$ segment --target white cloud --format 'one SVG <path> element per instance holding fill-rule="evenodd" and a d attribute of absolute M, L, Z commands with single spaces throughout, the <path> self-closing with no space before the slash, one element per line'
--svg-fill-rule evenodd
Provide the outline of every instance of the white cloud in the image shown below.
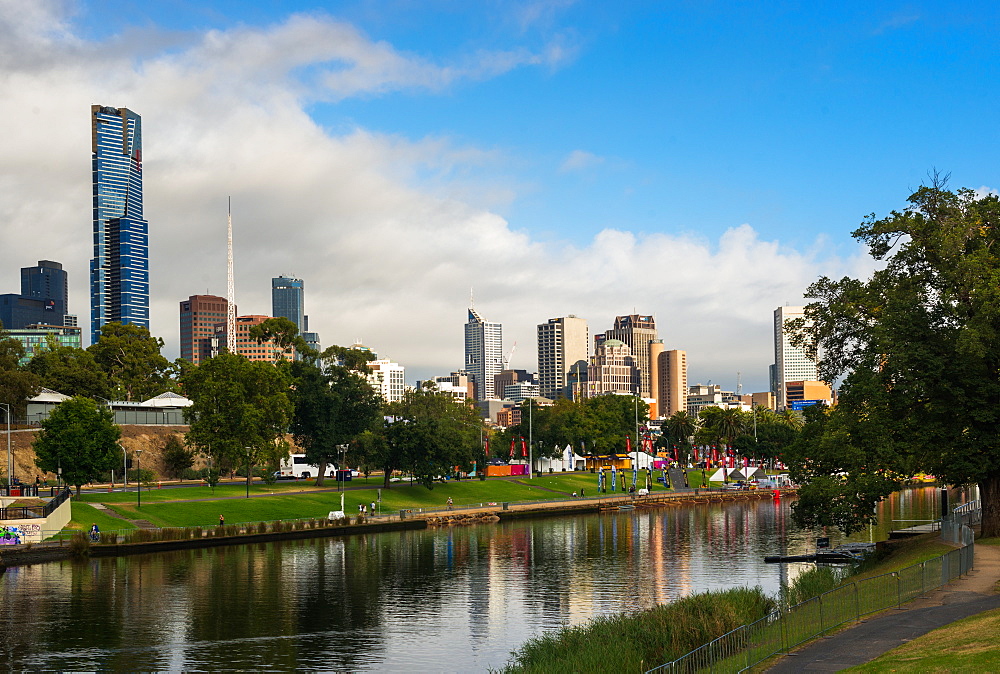
<path fill-rule="evenodd" d="M 582 170 L 594 167 L 601 164 L 605 161 L 603 158 L 582 150 L 574 150 L 566 157 L 560 166 L 560 172 L 563 173 Z"/>
<path fill-rule="evenodd" d="M 470 57 L 470 64 L 437 66 L 365 38 L 353 27 L 321 17 L 296 16 L 272 28 L 209 32 L 193 44 L 146 57 L 75 38 L 60 4 L 16 3 L 0 0 L 0 126 L 6 130 L 0 177 L 0 292 L 17 292 L 17 269 L 45 258 L 62 262 L 71 274 L 71 309 L 89 324 L 88 265 L 91 254 L 89 105 L 127 106 L 143 115 L 145 214 L 150 223 L 153 332 L 166 339 L 168 356 L 177 356 L 178 302 L 195 293 L 225 294 L 226 198 L 233 197 L 237 295 L 240 313 L 269 313 L 269 278 L 283 273 L 305 278 L 307 313 L 325 343 L 351 343 L 356 337 L 409 368 L 408 380 L 461 367 L 467 290 L 474 284 L 478 307 L 487 318 L 504 323 L 506 342 L 519 341 L 514 366 L 533 369 L 535 324 L 570 312 L 589 319 L 592 334 L 610 327 L 616 313 L 653 313 L 668 347 L 688 349 L 692 377 L 735 383 L 736 370 L 743 370 L 745 382 L 764 381 L 771 358 L 770 319 L 774 306 L 796 298 L 818 273 L 838 275 L 863 263 L 827 257 L 820 248 L 804 254 L 761 239 L 748 224 L 732 228 L 716 243 L 688 236 L 605 230 L 584 246 L 542 243 L 512 226 L 471 193 L 499 202 L 515 198 L 505 184 L 471 186 L 454 177 L 464 165 L 496 162 L 495 154 L 434 138 L 415 141 L 355 129 L 337 136 L 315 124 L 303 106 L 319 97 L 367 94 L 401 86 L 441 87 L 460 77 L 486 76 L 533 61 L 530 55 Z M 566 161 L 579 167 L 600 159 L 578 150 Z M 430 187 L 415 178 L 428 170 L 437 174 Z M 330 63 L 347 64 L 335 73 Z"/>

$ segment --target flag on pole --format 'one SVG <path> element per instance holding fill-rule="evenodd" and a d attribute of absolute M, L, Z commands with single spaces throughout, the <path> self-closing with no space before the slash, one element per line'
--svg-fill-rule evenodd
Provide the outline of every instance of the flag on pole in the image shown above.
<path fill-rule="evenodd" d="M 487 436 L 485 439 L 485 443 L 484 447 L 486 456 L 489 456 L 489 439 Z"/>
<path fill-rule="evenodd" d="M 612 492 L 616 490 L 617 475 L 617 471 L 616 466 L 612 465 L 611 474 L 612 472 L 611 483 L 611 488 Z"/>
<path fill-rule="evenodd" d="M 526 458 L 528 455 L 527 447 L 525 439 L 521 436 L 521 441 L 522 457 Z"/>
<path fill-rule="evenodd" d="M 513 459 L 515 455 L 515 440 L 512 436 L 510 448 L 510 458 Z"/>
<path fill-rule="evenodd" d="M 625 453 L 631 453 L 632 449 L 630 436 L 626 435 L 626 448 L 627 452 Z"/>
<path fill-rule="evenodd" d="M 632 487 L 633 493 L 636 489 L 637 481 L 638 467 L 634 465 L 633 469 L 632 480 Z"/>

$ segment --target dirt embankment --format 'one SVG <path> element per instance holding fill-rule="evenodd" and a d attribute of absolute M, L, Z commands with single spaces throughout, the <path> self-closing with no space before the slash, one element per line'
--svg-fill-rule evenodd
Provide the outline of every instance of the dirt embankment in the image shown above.
<path fill-rule="evenodd" d="M 166 476 L 161 454 L 163 446 L 168 438 L 175 435 L 183 442 L 184 433 L 188 430 L 188 426 L 160 426 L 122 425 L 120 444 L 131 454 L 136 450 L 142 450 L 140 466 L 144 469 L 151 469 L 157 478 Z M 23 482 L 34 482 L 36 477 L 53 482 L 56 477 L 54 473 L 44 473 L 37 468 L 32 445 L 39 431 L 15 431 L 10 434 L 15 461 L 14 475 Z M 6 433 L 0 428 L 0 451 L 6 452 Z M 204 467 L 204 460 L 196 456 L 194 469 Z"/>

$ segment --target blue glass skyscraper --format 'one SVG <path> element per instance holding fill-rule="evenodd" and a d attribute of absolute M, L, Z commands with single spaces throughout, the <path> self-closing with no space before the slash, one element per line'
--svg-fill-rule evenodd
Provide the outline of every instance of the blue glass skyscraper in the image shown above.
<path fill-rule="evenodd" d="M 308 330 L 307 319 L 304 314 L 304 283 L 302 279 L 280 276 L 272 279 L 272 317 L 285 317 L 295 324 L 300 334 Z"/>
<path fill-rule="evenodd" d="M 105 323 L 119 321 L 149 328 L 148 226 L 143 217 L 141 117 L 128 109 L 92 105 L 93 238 L 94 254 L 90 267 L 91 315 L 91 341 L 96 342 Z"/>

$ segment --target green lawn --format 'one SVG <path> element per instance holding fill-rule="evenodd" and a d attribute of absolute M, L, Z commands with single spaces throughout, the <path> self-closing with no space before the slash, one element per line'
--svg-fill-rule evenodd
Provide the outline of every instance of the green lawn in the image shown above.
<path fill-rule="evenodd" d="M 89 530 L 92 524 L 96 523 L 101 531 L 108 531 L 135 528 L 135 525 L 111 516 L 89 504 L 74 501 L 71 506 L 73 519 L 66 528 L 72 530 Z"/>
<path fill-rule="evenodd" d="M 102 503 L 128 519 L 145 519 L 158 526 L 203 526 L 216 524 L 221 513 L 230 524 L 271 520 L 322 517 L 340 508 L 340 492 L 328 490 L 337 488 L 336 481 L 327 481 L 323 489 L 314 488 L 313 481 L 281 482 L 272 485 L 254 484 L 249 491 L 252 497 L 247 500 L 245 483 L 226 483 L 216 487 L 198 486 L 163 489 L 143 489 L 141 511 L 137 508 L 135 491 L 85 494 L 73 504 Z M 450 496 L 455 506 L 568 498 L 584 489 L 587 497 L 597 497 L 596 475 L 588 472 L 541 474 L 529 480 L 525 478 L 451 481 L 435 484 L 431 490 L 417 484 L 411 486 L 408 481 L 393 482 L 391 488 L 382 490 L 381 513 L 397 513 L 400 509 L 443 508 Z M 345 493 L 345 511 L 350 515 L 357 515 L 359 503 L 369 504 L 378 498 L 378 489 L 382 487 L 382 477 L 353 479 Z M 71 527 L 89 529 L 92 507 L 78 517 L 75 511 Z M 664 491 L 662 484 L 654 483 L 653 491 Z M 645 485 L 641 474 L 638 487 Z M 360 483 L 365 489 L 356 489 Z"/>
<path fill-rule="evenodd" d="M 902 671 L 972 673 L 1000 671 L 1000 650 L 996 646 L 996 638 L 1000 631 L 1000 608 L 958 621 L 950 625 L 935 630 L 896 648 L 868 663 L 844 671 L 853 672 L 895 672 Z"/>

